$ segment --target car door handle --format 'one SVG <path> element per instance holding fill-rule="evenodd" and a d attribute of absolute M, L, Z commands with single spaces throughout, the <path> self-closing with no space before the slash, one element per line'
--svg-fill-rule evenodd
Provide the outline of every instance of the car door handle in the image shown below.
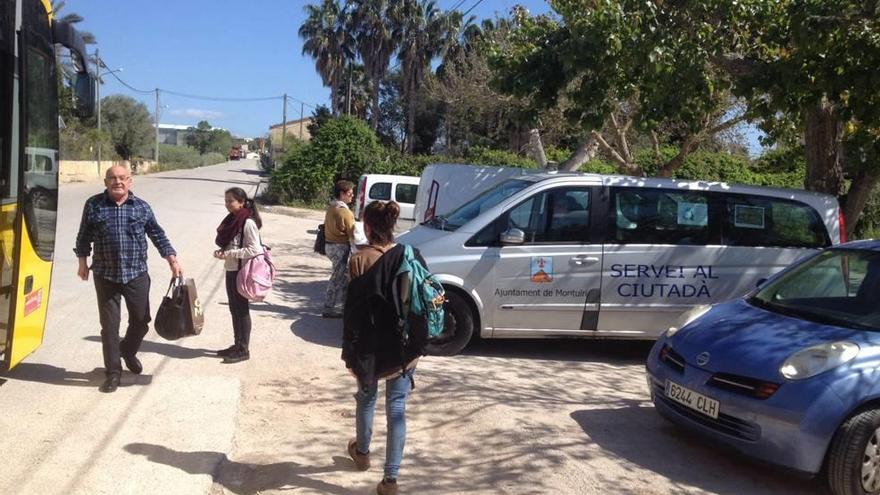
<path fill-rule="evenodd" d="M 583 255 L 579 256 L 575 256 L 569 259 L 570 264 L 578 266 L 592 265 L 600 261 L 598 257 Z"/>

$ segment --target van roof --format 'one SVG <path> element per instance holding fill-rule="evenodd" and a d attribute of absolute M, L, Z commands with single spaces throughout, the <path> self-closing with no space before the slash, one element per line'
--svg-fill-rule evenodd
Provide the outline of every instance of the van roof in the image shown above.
<path fill-rule="evenodd" d="M 682 179 L 636 177 L 632 176 L 569 172 L 548 172 L 525 175 L 516 178 L 534 182 L 541 182 L 555 179 L 560 181 L 575 180 L 611 186 L 615 185 L 680 189 L 691 190 L 717 191 L 739 193 L 748 193 L 785 198 L 805 200 L 810 197 L 824 201 L 831 199 L 837 202 L 835 197 L 828 194 L 805 190 L 731 183 L 716 181 L 686 180 Z"/>
<path fill-rule="evenodd" d="M 880 252 L 880 240 L 874 239 L 870 239 L 866 240 L 862 240 L 849 242 L 835 247 L 835 248 L 846 249 L 854 249 L 863 250 L 876 251 Z"/>

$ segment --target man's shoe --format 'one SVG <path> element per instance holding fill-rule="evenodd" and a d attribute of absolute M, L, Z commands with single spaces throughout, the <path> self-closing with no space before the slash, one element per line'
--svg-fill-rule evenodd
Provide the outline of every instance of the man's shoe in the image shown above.
<path fill-rule="evenodd" d="M 238 350 L 238 346 L 234 344 L 234 345 L 230 346 L 227 348 L 216 352 L 217 356 L 222 357 L 230 356 L 237 348 Z"/>
<path fill-rule="evenodd" d="M 244 349 L 238 348 L 229 355 L 223 358 L 223 363 L 228 364 L 236 363 L 248 360 L 249 358 L 249 351 Z"/>
<path fill-rule="evenodd" d="M 398 487 L 396 479 L 391 479 L 383 478 L 377 486 L 377 495 L 397 495 L 398 491 Z"/>
<path fill-rule="evenodd" d="M 139 360 L 135 355 L 123 355 L 122 358 L 126 366 L 132 373 L 137 374 L 141 374 L 143 370 L 142 364 Z"/>
<path fill-rule="evenodd" d="M 106 380 L 104 382 L 99 388 L 100 391 L 104 393 L 111 393 L 116 391 L 120 383 L 120 376 L 117 374 L 112 374 L 107 376 Z"/>
<path fill-rule="evenodd" d="M 348 444 L 348 448 L 347 450 L 349 455 L 354 462 L 358 470 L 363 471 L 369 469 L 370 465 L 370 457 L 369 453 L 363 454 L 357 451 L 356 443 L 357 444 L 356 439 L 352 439 Z"/>

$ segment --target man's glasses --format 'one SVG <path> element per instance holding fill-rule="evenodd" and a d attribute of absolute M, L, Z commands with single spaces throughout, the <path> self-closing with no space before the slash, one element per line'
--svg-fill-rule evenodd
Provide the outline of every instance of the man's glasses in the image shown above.
<path fill-rule="evenodd" d="M 124 182 L 128 181 L 131 177 L 129 176 L 109 176 L 105 177 L 105 181 L 111 182 L 115 181 Z"/>

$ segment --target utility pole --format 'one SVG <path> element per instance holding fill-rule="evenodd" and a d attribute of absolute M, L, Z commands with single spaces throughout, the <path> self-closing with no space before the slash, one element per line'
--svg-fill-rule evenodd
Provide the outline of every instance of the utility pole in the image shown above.
<path fill-rule="evenodd" d="M 282 154 L 286 151 L 285 145 L 287 122 L 287 94 L 285 93 L 283 97 L 284 100 L 283 105 L 283 123 L 282 127 L 281 148 Z"/>
<path fill-rule="evenodd" d="M 101 174 L 101 154 L 102 150 L 101 119 L 101 106 L 100 89 L 102 81 L 100 72 L 101 72 L 102 63 L 99 55 L 99 51 L 96 47 L 95 56 L 97 68 L 96 72 L 97 78 L 96 90 L 97 108 L 97 128 L 98 132 L 97 155 L 97 171 L 99 177 Z"/>
<path fill-rule="evenodd" d="M 304 119 L 303 114 L 304 104 L 305 103 L 301 102 L 300 117 L 300 125 L 299 136 L 300 140 L 303 140 L 303 121 Z"/>
<path fill-rule="evenodd" d="M 156 93 L 155 114 L 155 140 L 154 165 L 158 165 L 159 159 L 159 110 L 160 112 L 159 101 L 160 96 L 159 93 L 159 88 L 154 89 Z"/>

